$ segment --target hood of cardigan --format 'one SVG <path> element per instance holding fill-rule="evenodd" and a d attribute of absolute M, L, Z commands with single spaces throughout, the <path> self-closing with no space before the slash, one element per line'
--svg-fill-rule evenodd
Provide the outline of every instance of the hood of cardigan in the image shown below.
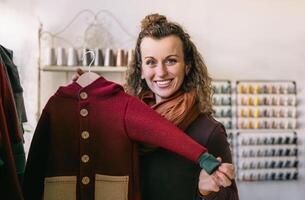
<path fill-rule="evenodd" d="M 80 86 L 77 82 L 74 82 L 66 86 L 63 86 L 59 87 L 59 88 L 55 94 L 55 96 L 58 96 L 68 98 L 77 98 L 78 100 L 80 92 L 85 92 L 89 95 L 92 96 L 101 97 L 105 97 L 110 96 L 124 90 L 122 86 L 113 82 L 107 80 L 103 77 L 101 76 L 90 84 L 84 87 Z"/>

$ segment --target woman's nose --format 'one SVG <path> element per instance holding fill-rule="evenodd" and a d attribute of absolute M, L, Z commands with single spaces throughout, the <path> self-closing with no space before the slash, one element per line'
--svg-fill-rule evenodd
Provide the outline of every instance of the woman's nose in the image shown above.
<path fill-rule="evenodd" d="M 156 68 L 156 75 L 159 77 L 165 77 L 163 76 L 167 75 L 168 71 L 167 73 L 167 68 L 164 64 L 160 63 Z"/>

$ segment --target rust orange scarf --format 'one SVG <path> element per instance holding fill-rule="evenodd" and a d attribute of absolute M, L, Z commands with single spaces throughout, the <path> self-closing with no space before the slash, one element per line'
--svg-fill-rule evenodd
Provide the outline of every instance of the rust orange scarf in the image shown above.
<path fill-rule="evenodd" d="M 173 96 L 161 102 L 156 104 L 154 95 L 151 91 L 147 91 L 140 93 L 139 98 L 148 105 L 150 106 L 157 112 L 177 126 L 181 129 L 184 130 L 196 119 L 200 112 L 197 106 L 198 106 L 196 100 L 196 92 L 197 91 L 193 90 L 189 92 L 179 92 Z"/>

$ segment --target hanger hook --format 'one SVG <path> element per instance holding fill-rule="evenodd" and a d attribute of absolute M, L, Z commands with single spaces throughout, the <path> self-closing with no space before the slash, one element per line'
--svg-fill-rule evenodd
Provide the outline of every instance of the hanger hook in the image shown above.
<path fill-rule="evenodd" d="M 87 71 L 91 72 L 91 67 L 95 59 L 95 55 L 94 51 L 90 50 L 86 51 L 83 55 L 83 58 L 81 59 L 85 59 L 85 57 L 89 52 L 91 55 L 92 59 L 88 67 L 89 67 L 89 70 Z"/>

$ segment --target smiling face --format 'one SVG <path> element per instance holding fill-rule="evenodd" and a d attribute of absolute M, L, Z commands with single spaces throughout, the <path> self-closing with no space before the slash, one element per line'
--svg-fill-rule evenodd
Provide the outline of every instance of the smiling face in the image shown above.
<path fill-rule="evenodd" d="M 157 103 L 172 96 L 174 94 L 181 88 L 186 72 L 186 65 L 184 59 L 183 48 L 182 43 L 179 37 L 175 36 L 169 36 L 159 39 L 155 39 L 148 37 L 143 38 L 140 46 L 141 52 L 141 58 L 142 62 L 141 71 L 141 76 L 146 82 L 151 91 L 155 94 L 156 100 Z"/>

